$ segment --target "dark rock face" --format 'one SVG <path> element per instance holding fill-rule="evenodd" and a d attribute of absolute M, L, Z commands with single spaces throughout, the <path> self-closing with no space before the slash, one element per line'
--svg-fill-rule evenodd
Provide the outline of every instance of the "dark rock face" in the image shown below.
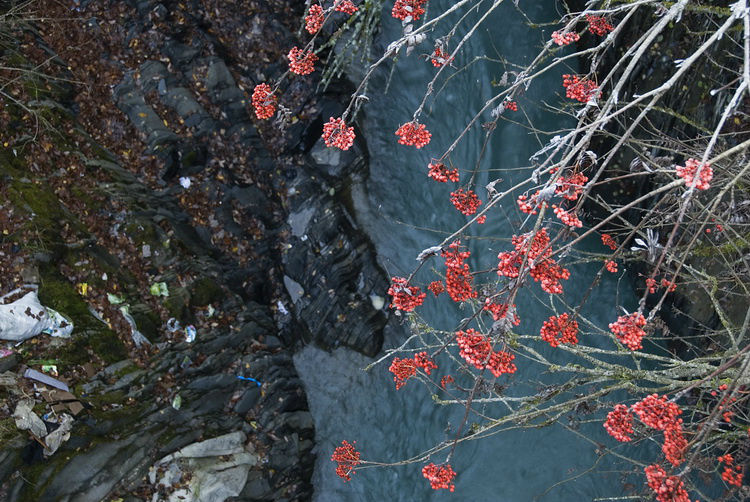
<path fill-rule="evenodd" d="M 199 487 L 219 500 L 306 500 L 312 496 L 314 426 L 302 384 L 292 364 L 291 352 L 305 342 L 328 348 L 346 346 L 372 356 L 380 350 L 386 317 L 380 308 L 388 284 L 369 242 L 359 229 L 347 198 L 351 177 L 366 171 L 366 154 L 361 143 L 348 152 L 329 150 L 320 145 L 320 109 L 337 108 L 334 100 L 319 106 L 310 81 L 291 82 L 293 112 L 304 118 L 283 133 L 261 127 L 249 113 L 248 85 L 285 71 L 279 64 L 249 69 L 238 54 L 267 43 L 269 35 L 287 51 L 292 34 L 270 13 L 246 17 L 229 13 L 224 20 L 211 20 L 197 1 L 184 17 L 177 2 L 128 1 L 129 16 L 119 16 L 127 45 L 139 38 L 153 45 L 148 57 L 134 58 L 136 65 L 121 64 L 121 74 L 112 86 L 108 104 L 123 114 L 108 127 L 121 136 L 137 135 L 143 144 L 143 173 L 130 167 L 106 146 L 92 144 L 85 166 L 101 174 L 101 206 L 86 211 L 100 213 L 106 231 L 132 247 L 104 243 L 102 237 L 53 199 L 46 208 L 56 216 L 34 222 L 49 227 L 48 252 L 36 254 L 42 302 L 55 297 L 52 290 L 75 297 L 74 267 L 82 263 L 107 280 L 91 289 L 117 284 L 138 329 L 153 343 L 145 348 L 134 348 L 124 321 L 106 331 L 80 298 L 62 303 L 76 308 L 76 330 L 65 352 L 82 367 L 93 346 L 97 361 L 115 362 L 70 385 L 86 409 L 75 418 L 70 438 L 53 456 L 43 458 L 40 445 L 21 432 L 4 443 L 0 458 L 0 500 L 100 501 L 105 499 L 150 500 L 157 491 L 163 496 Z M 190 344 L 164 327 L 169 317 L 198 326 L 197 339 Z M 219 42 L 222 30 L 238 25 L 245 34 L 229 45 Z M 0 360 L 2 371 L 15 372 L 26 363 L 14 355 Z M 169 296 L 155 298 L 143 284 L 168 283 Z M 75 228 L 81 238 L 71 247 L 55 226 Z M 273 2 L 281 17 L 299 9 L 294 2 Z M 0 173 L 12 179 L 16 172 L 5 168 L 0 157 Z M 192 189 L 180 188 L 179 178 L 191 178 Z M 158 174 L 142 179 L 148 167 L 155 166 Z M 116 202 L 117 214 L 113 215 L 105 200 Z M 38 183 L 49 193 L 55 192 L 40 179 Z M 282 60 L 280 52 L 268 60 Z"/>

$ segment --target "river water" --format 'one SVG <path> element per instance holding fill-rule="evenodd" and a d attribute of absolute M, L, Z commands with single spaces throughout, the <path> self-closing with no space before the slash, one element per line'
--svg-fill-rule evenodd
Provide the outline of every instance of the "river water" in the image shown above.
<path fill-rule="evenodd" d="M 316 502 L 454 500 L 519 502 L 536 500 L 576 502 L 621 494 L 623 479 L 611 465 L 597 455 L 596 445 L 559 424 L 541 429 L 518 429 L 460 445 L 450 462 L 457 473 L 455 493 L 431 490 L 421 473 L 422 463 L 396 467 L 360 469 L 347 484 L 335 475 L 330 455 L 341 440 L 355 441 L 363 459 L 389 463 L 415 455 L 446 438 L 446 430 L 454 431 L 463 416 L 463 409 L 436 406 L 426 387 L 412 381 L 396 392 L 388 361 L 367 372 L 361 370 L 373 360 L 343 348 L 328 353 L 309 346 L 295 356 L 296 367 L 305 384 L 316 427 L 318 459 L 313 480 Z M 372 238 L 381 263 L 389 275 L 407 276 L 416 265 L 415 256 L 466 221 L 448 202 L 454 183 L 438 184 L 425 175 L 431 154 L 437 157 L 481 105 L 498 90 L 490 84 L 506 69 L 498 60 L 503 56 L 516 63 L 528 62 L 543 43 L 541 32 L 528 30 L 511 2 L 505 2 L 459 55 L 449 81 L 421 119 L 432 133 L 431 144 L 420 150 L 396 144 L 395 129 L 410 118 L 436 69 L 418 56 L 428 51 L 435 34 L 409 57 L 401 56 L 393 75 L 384 70 L 375 76 L 361 123 L 370 151 L 370 177 L 354 190 L 358 220 Z M 530 134 L 522 125 L 501 121 L 486 152 L 477 186 L 483 187 L 489 179 L 502 178 L 498 191 L 528 176 L 528 159 L 547 139 Z M 465 243 L 473 253 L 469 263 L 473 271 L 495 267 L 497 252 L 509 248 L 508 240 L 523 218 L 512 203 L 490 211 L 486 225 L 471 229 L 475 238 Z M 595 324 L 603 328 L 616 317 L 618 304 L 632 310 L 636 302 L 621 267 L 621 275 L 607 274 L 582 311 Z M 519 101 L 518 120 L 525 114 L 534 125 L 552 131 L 565 122 L 533 103 L 558 102 L 562 71 L 551 71 L 536 82 Z M 522 323 L 516 331 L 535 334 L 549 314 L 549 297 L 533 284 L 517 302 Z M 440 302 L 429 297 L 419 312 L 438 328 L 453 329 L 465 314 L 442 295 Z M 564 283 L 564 300 L 575 306 L 600 263 L 567 264 L 572 278 Z M 451 156 L 465 182 L 481 148 L 484 132 L 477 126 Z M 601 426 L 603 410 L 585 420 L 576 431 L 611 447 L 615 446 Z M 521 2 L 530 18 L 537 22 L 550 20 L 558 10 L 555 1 Z M 548 382 L 540 367 L 517 357 L 518 371 L 510 382 Z M 410 334 L 396 319 L 387 328 L 385 349 L 399 346 Z M 380 39 L 383 45 L 398 37 L 401 24 L 387 10 Z M 566 359 L 542 341 L 536 349 L 564 363 Z M 593 239 L 578 249 L 604 252 L 600 244 Z M 417 278 L 422 283 L 439 278 L 425 269 Z M 449 1 L 431 0 L 430 8 L 445 7 Z M 444 452 L 430 459 L 437 464 L 445 460 Z M 440 374 L 452 370 L 441 360 Z M 486 192 L 481 187 L 476 192 L 485 200 Z M 442 259 L 434 266 L 442 272 Z M 388 85 L 388 94 L 377 93 Z"/>

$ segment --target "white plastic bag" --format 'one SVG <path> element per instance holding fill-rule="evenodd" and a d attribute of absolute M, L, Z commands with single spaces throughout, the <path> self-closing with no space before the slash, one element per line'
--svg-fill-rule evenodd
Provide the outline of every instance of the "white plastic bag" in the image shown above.
<path fill-rule="evenodd" d="M 16 341 L 22 341 L 33 337 L 43 332 L 55 336 L 69 337 L 74 325 L 57 312 L 46 308 L 39 302 L 36 291 L 31 291 L 12 303 L 0 306 L 0 339 Z"/>

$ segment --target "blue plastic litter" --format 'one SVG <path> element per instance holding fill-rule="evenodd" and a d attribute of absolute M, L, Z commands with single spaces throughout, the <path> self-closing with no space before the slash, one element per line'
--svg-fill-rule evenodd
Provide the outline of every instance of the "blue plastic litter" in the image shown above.
<path fill-rule="evenodd" d="M 250 377 L 246 377 L 238 375 L 237 374 L 236 378 L 242 380 L 255 382 L 259 388 L 262 384 L 259 381 L 255 379 Z"/>

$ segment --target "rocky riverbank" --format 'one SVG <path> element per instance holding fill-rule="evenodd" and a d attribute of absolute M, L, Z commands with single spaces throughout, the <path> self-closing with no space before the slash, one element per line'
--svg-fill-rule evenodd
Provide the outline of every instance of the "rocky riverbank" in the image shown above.
<path fill-rule="evenodd" d="M 286 79 L 281 103 L 288 111 L 284 124 L 259 123 L 252 114 L 249 97 L 255 84 L 278 78 L 285 70 L 284 55 L 293 44 L 302 6 L 294 2 L 141 1 L 135 2 L 43 2 L 38 6 L 51 21 L 8 23 L 14 37 L 3 46 L 3 57 L 29 72 L 4 71 L 3 80 L 16 82 L 4 98 L 0 198 L 2 293 L 37 290 L 41 303 L 60 312 L 75 325 L 70 339 L 41 334 L 16 346 L 3 342 L 7 355 L 0 359 L 0 435 L 0 498 L 6 500 L 176 500 L 187 494 L 198 500 L 300 500 L 310 498 L 314 431 L 303 388 L 290 359 L 292 352 L 306 342 L 327 348 L 346 346 L 370 355 L 379 351 L 386 318 L 382 311 L 387 281 L 349 209 L 348 183 L 366 170 L 366 151 L 363 144 L 345 154 L 332 154 L 318 142 L 323 121 L 339 107 L 335 92 L 323 99 L 315 95 L 315 78 Z M 43 372 L 69 388 L 69 396 L 55 395 L 49 384 L 24 377 L 27 368 Z M 21 412 L 27 420 L 44 426 L 18 429 Z M 58 450 L 49 454 L 52 437 L 62 437 Z"/>

